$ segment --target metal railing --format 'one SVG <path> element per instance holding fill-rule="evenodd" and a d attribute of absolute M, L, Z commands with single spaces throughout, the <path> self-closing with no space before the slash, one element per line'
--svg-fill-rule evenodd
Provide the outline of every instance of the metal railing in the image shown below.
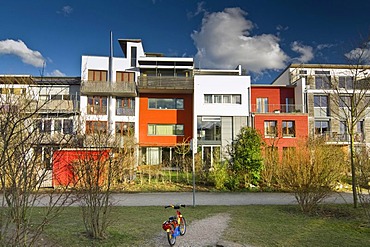
<path fill-rule="evenodd" d="M 185 77 L 163 76 L 141 76 L 139 77 L 138 78 L 138 87 L 144 89 L 194 89 L 194 78 L 192 77 Z"/>

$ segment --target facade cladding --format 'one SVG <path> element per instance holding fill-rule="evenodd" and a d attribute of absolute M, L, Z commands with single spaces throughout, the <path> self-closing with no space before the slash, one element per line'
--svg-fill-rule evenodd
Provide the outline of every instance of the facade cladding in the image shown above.
<path fill-rule="evenodd" d="M 328 143 L 345 146 L 349 143 L 345 107 L 356 94 L 356 82 L 368 83 L 365 79 L 370 73 L 370 66 L 361 67 L 361 73 L 353 74 L 352 66 L 344 65 L 291 64 L 270 84 L 259 85 L 251 84 L 250 76 L 244 74 L 241 67 L 225 70 L 212 70 L 195 68 L 193 58 L 167 57 L 157 53 L 145 53 L 140 39 L 120 39 L 118 41 L 125 57 L 112 57 L 82 56 L 81 71 L 81 78 L 50 78 L 14 77 L 10 80 L 1 79 L 1 95 L 31 92 L 35 88 L 53 88 L 53 90 L 37 90 L 39 100 L 51 100 L 40 115 L 38 128 L 53 135 L 58 133 L 92 135 L 98 132 L 111 133 L 123 143 L 129 137 L 134 139 L 137 144 L 135 152 L 137 159 L 136 165 L 150 165 L 169 164 L 178 154 L 176 147 L 194 141 L 206 168 L 212 167 L 214 159 L 227 158 L 227 147 L 234 141 L 242 127 L 247 126 L 257 129 L 267 145 L 276 148 L 281 155 L 289 147 L 294 147 L 300 139 L 322 135 Z M 356 127 L 357 134 L 355 140 L 358 145 L 370 143 L 370 123 L 369 112 L 366 108 Z M 52 145 L 45 143 L 45 147 L 37 151 L 43 153 L 47 169 L 51 169 Z M 88 144 L 77 141 L 68 148 L 86 148 Z M 370 91 L 363 96 L 365 102 L 370 99 Z M 23 83 L 15 82 L 21 79 Z"/>

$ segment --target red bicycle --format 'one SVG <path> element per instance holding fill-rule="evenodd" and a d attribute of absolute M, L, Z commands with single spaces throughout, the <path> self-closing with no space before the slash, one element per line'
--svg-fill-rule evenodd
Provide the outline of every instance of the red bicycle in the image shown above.
<path fill-rule="evenodd" d="M 184 217 L 179 210 L 181 207 L 185 207 L 185 205 L 169 205 L 164 207 L 167 208 L 171 207 L 176 210 L 176 215 L 174 216 L 169 217 L 169 219 L 164 222 L 163 221 L 162 228 L 166 231 L 167 235 L 167 238 L 170 245 L 171 246 L 175 245 L 176 241 L 176 237 L 181 235 L 181 236 L 185 235 L 186 231 L 186 221 Z"/>

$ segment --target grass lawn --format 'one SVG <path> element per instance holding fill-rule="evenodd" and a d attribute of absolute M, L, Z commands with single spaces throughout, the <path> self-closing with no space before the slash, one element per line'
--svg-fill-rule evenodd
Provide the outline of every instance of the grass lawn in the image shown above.
<path fill-rule="evenodd" d="M 310 216 L 302 214 L 296 206 L 274 206 L 270 205 L 262 206 L 251 205 L 253 206 L 206 206 L 188 207 L 181 210 L 187 221 L 189 229 L 194 220 L 201 219 L 220 212 L 230 212 L 232 219 L 222 239 L 242 244 L 249 244 L 255 246 L 370 246 L 370 226 L 365 224 L 360 215 L 360 209 L 354 210 L 351 205 L 327 205 L 316 213 Z M 55 246 L 138 246 L 147 245 L 157 234 L 166 234 L 161 228 L 161 224 L 168 216 L 174 214 L 173 210 L 160 207 L 113 207 L 113 220 L 108 232 L 109 236 L 106 240 L 96 241 L 89 240 L 84 232 L 80 209 L 76 207 L 69 207 L 45 228 L 45 238 Z M 169 243 L 163 242 L 164 247 Z"/>

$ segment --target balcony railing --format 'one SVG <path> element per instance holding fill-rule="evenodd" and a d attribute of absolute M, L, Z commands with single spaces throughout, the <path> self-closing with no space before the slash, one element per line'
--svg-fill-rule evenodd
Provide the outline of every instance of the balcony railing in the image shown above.
<path fill-rule="evenodd" d="M 347 133 L 328 132 L 326 132 L 322 134 L 316 134 L 315 137 L 318 138 L 322 138 L 327 142 L 344 142 L 349 143 L 350 139 L 350 135 Z M 363 142 L 365 139 L 365 137 L 363 133 L 355 133 L 354 140 L 356 142 Z"/>
<path fill-rule="evenodd" d="M 79 102 L 71 100 L 48 100 L 46 101 L 36 101 L 31 103 L 30 108 L 31 111 L 36 111 L 40 113 L 73 113 L 79 111 Z"/>
<path fill-rule="evenodd" d="M 121 95 L 136 96 L 136 86 L 134 82 L 112 82 L 92 81 L 83 81 L 81 84 L 81 93 L 86 94 L 112 95 Z"/>
<path fill-rule="evenodd" d="M 140 76 L 138 80 L 138 86 L 139 90 L 142 89 L 156 89 L 181 90 L 193 90 L 194 88 L 194 78 L 192 77 L 183 77 L 163 76 Z"/>
<path fill-rule="evenodd" d="M 271 104 L 263 105 L 251 104 L 251 112 L 256 113 L 262 113 L 260 114 L 269 113 L 296 113 L 294 114 L 300 113 L 304 113 L 304 107 L 303 105 L 291 104 Z"/>
<path fill-rule="evenodd" d="M 123 108 L 117 108 L 116 111 L 116 115 L 123 116 L 134 116 L 135 114 L 135 109 Z"/>

